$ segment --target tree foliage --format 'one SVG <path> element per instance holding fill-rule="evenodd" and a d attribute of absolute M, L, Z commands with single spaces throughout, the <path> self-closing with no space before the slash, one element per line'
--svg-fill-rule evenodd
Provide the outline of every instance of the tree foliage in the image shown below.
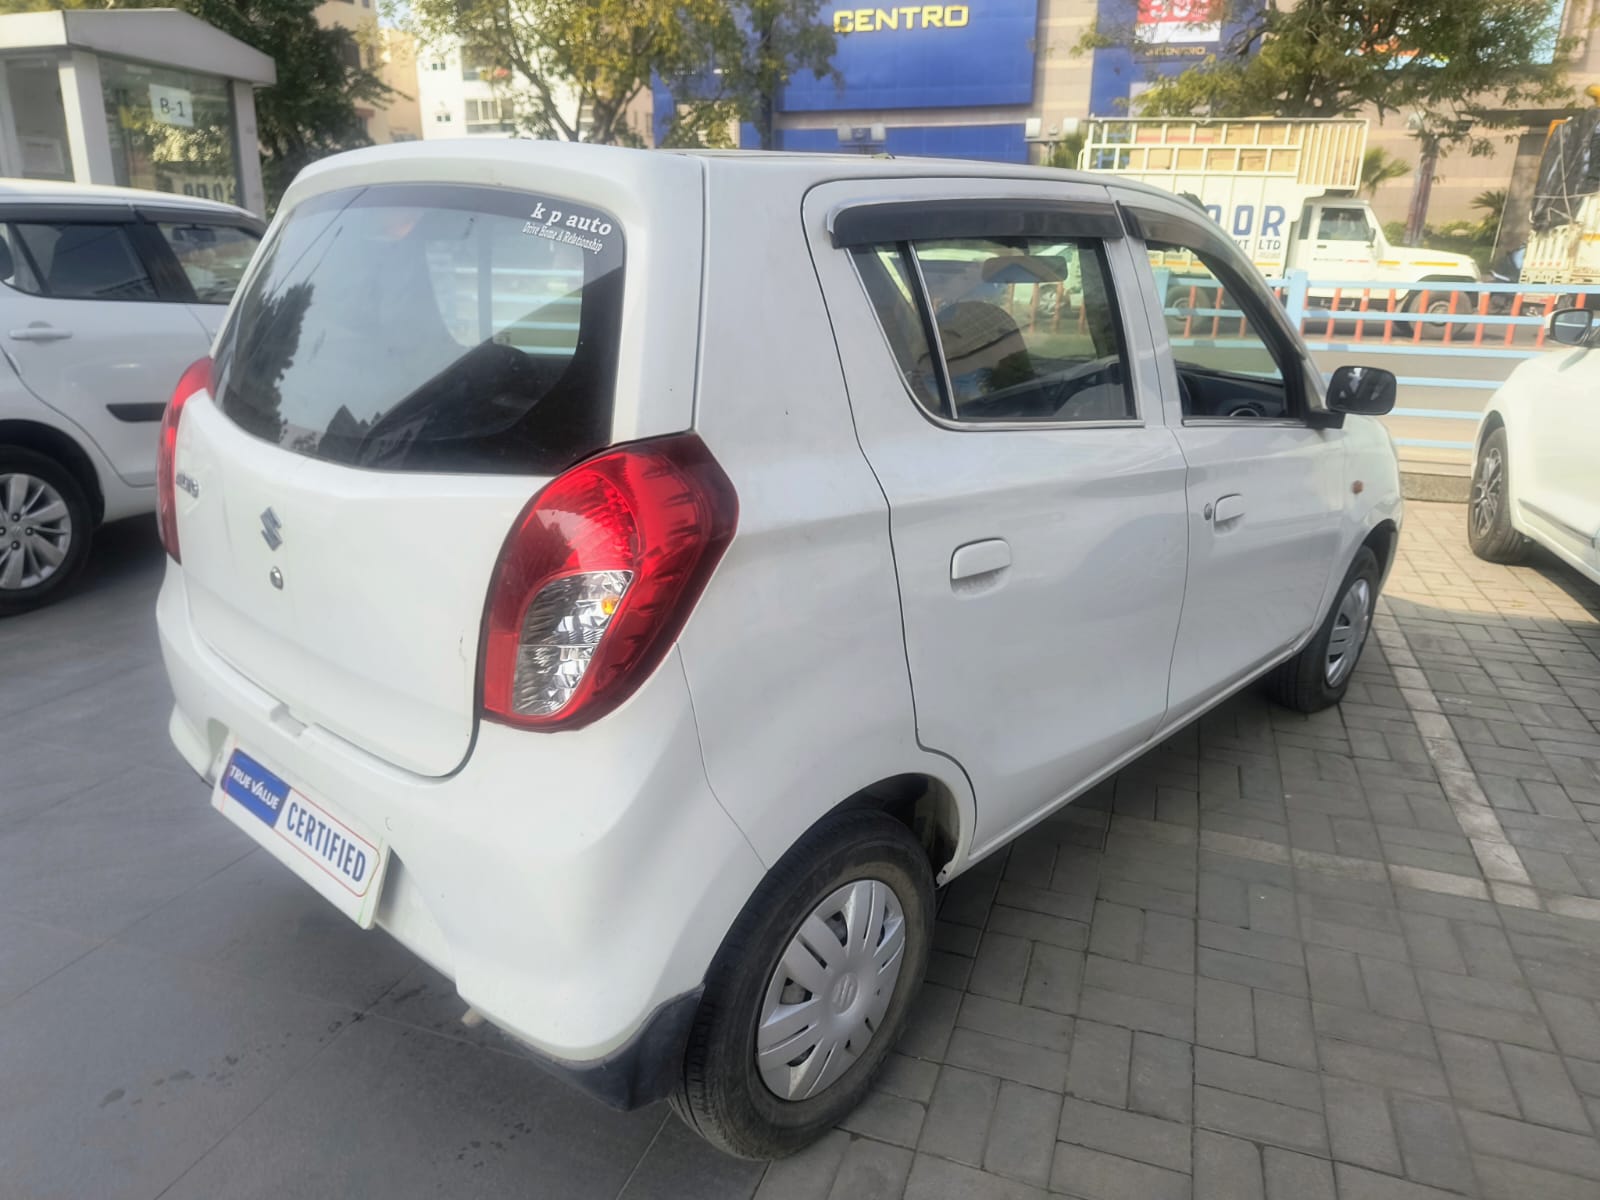
<path fill-rule="evenodd" d="M 734 121 L 749 120 L 771 141 L 773 98 L 786 80 L 803 68 L 825 75 L 834 49 L 834 33 L 817 21 L 820 0 L 408 0 L 403 19 L 425 45 L 459 44 L 465 60 L 489 65 L 498 94 L 509 104 L 516 127 L 541 137 L 621 144 L 636 143 L 640 135 L 625 123 L 629 106 L 660 76 L 680 99 L 679 110 L 668 117 L 667 142 L 682 145 L 724 144 Z"/>
<path fill-rule="evenodd" d="M 663 76 L 682 102 L 667 126 L 666 144 L 694 145 L 713 144 L 706 132 L 717 133 L 741 121 L 753 123 L 761 149 L 775 146 L 774 117 L 780 89 L 795 75 L 808 70 L 818 79 L 837 74 L 830 64 L 837 45 L 834 31 L 818 19 L 823 0 L 726 0 L 712 19 L 695 31 L 698 43 L 690 68 L 697 73 L 688 77 Z"/>
<path fill-rule="evenodd" d="M 1374 197 L 1378 188 L 1387 182 L 1405 177 L 1411 172 L 1411 166 L 1405 161 L 1390 155 L 1381 147 L 1369 147 L 1364 154 L 1361 166 L 1359 190 L 1370 198 Z"/>
<path fill-rule="evenodd" d="M 1562 6 L 1558 0 L 1217 0 L 1216 14 L 1231 34 L 1215 56 L 1155 84 L 1139 98 L 1141 113 L 1151 115 L 1338 117 L 1374 110 L 1381 120 L 1391 113 L 1420 114 L 1418 133 L 1446 144 L 1470 141 L 1475 151 L 1486 152 L 1490 145 L 1472 133 L 1471 125 L 1505 123 L 1507 108 L 1565 103 L 1570 96 L 1563 59 L 1572 50 L 1572 39 L 1555 37 Z M 1127 23 L 1100 25 L 1083 45 L 1142 45 L 1131 15 Z M 1554 61 L 1539 62 L 1554 45 Z"/>
<path fill-rule="evenodd" d="M 255 93 L 256 118 L 265 190 L 273 204 L 300 169 L 328 153 L 370 144 L 357 104 L 381 105 L 393 94 L 372 69 L 359 64 L 353 49 L 353 35 L 346 29 L 321 27 L 314 16 L 319 0 L 0 0 L 0 13 L 70 8 L 79 9 L 177 7 L 270 56 L 276 64 L 277 83 Z"/>
<path fill-rule="evenodd" d="M 317 0 L 177 0 L 188 12 L 275 59 L 277 83 L 256 93 L 256 119 L 263 160 L 264 184 L 270 201 L 275 201 L 301 169 L 327 154 L 371 143 L 356 105 L 380 106 L 394 94 L 372 69 L 361 64 L 350 51 L 353 36 L 348 30 L 320 27 L 314 18 Z"/>

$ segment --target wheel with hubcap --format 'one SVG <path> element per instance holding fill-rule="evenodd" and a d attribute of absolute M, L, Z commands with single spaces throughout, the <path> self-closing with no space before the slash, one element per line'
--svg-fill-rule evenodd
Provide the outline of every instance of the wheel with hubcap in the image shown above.
<path fill-rule="evenodd" d="M 1343 698 L 1370 633 L 1382 570 L 1372 550 L 1364 546 L 1357 553 L 1328 614 L 1306 646 L 1267 677 L 1275 698 L 1285 706 L 1308 714 L 1336 705 Z"/>
<path fill-rule="evenodd" d="M 861 1100 L 899 1035 L 926 968 L 933 916 L 932 876 L 925 852 L 903 824 L 880 812 L 847 812 L 827 819 L 803 837 L 769 874 L 738 918 L 712 965 L 685 1054 L 682 1084 L 670 1103 L 687 1124 L 720 1148 L 743 1158 L 771 1158 L 793 1153 L 829 1129 Z"/>
<path fill-rule="evenodd" d="M 92 522 L 86 496 L 74 477 L 54 460 L 30 450 L 0 446 L 0 615 L 10 615 L 36 608 L 57 598 L 70 584 L 86 560 Z"/>
<path fill-rule="evenodd" d="M 1468 510 L 1468 543 L 1475 555 L 1487 561 L 1504 564 L 1520 562 L 1526 554 L 1527 541 L 1511 524 L 1507 442 L 1504 427 L 1489 432 L 1480 445 L 1474 467 Z"/>

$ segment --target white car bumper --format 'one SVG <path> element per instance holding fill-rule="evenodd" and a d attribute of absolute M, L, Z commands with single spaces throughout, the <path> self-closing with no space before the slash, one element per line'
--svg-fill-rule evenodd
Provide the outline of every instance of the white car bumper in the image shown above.
<path fill-rule="evenodd" d="M 584 729 L 544 735 L 481 722 L 468 759 L 454 775 L 434 779 L 403 771 L 314 726 L 304 726 L 201 642 L 190 623 L 182 569 L 170 563 L 157 606 L 162 651 L 176 700 L 169 728 L 174 742 L 193 769 L 214 782 L 230 740 L 356 826 L 380 833 L 390 852 L 375 922 L 454 981 L 462 1000 L 604 1098 L 623 1107 L 657 1098 L 650 1073 L 675 1070 L 676 1063 L 639 1063 L 639 1056 L 672 1058 L 676 1025 L 686 1030 L 703 977 L 729 926 L 765 872 L 759 859 L 708 788 L 683 671 L 674 652 L 621 710 Z"/>

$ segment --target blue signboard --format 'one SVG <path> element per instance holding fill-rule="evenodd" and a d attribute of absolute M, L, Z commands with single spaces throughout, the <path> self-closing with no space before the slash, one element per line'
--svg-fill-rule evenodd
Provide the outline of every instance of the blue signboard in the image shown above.
<path fill-rule="evenodd" d="M 861 8 L 834 3 L 823 8 L 819 18 L 833 27 L 838 36 L 833 64 L 843 80 L 816 79 L 808 73 L 790 80 L 778 106 L 781 112 L 937 108 L 1031 103 L 1033 98 L 1037 0 L 974 0 L 967 4 L 924 4 Z"/>
<path fill-rule="evenodd" d="M 885 144 L 868 147 L 897 156 L 925 156 L 1022 163 L 1029 161 L 1023 123 L 1007 124 L 971 126 L 888 126 Z M 852 147 L 842 143 L 835 128 L 820 129 L 785 129 L 777 131 L 777 148 L 790 151 L 815 152 L 850 152 Z M 757 145 L 751 128 L 742 143 L 749 149 Z"/>

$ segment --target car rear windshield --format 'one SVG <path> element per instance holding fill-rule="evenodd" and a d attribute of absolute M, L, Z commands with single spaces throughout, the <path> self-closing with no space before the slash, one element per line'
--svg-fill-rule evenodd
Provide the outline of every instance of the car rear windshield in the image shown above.
<path fill-rule="evenodd" d="M 488 188 L 386 184 L 319 195 L 295 207 L 266 244 L 230 318 L 213 373 L 221 409 L 246 432 L 307 456 L 369 469 L 482 473 L 555 473 L 607 443 L 610 433 L 622 292 L 623 236 L 610 214 L 557 197 Z"/>

